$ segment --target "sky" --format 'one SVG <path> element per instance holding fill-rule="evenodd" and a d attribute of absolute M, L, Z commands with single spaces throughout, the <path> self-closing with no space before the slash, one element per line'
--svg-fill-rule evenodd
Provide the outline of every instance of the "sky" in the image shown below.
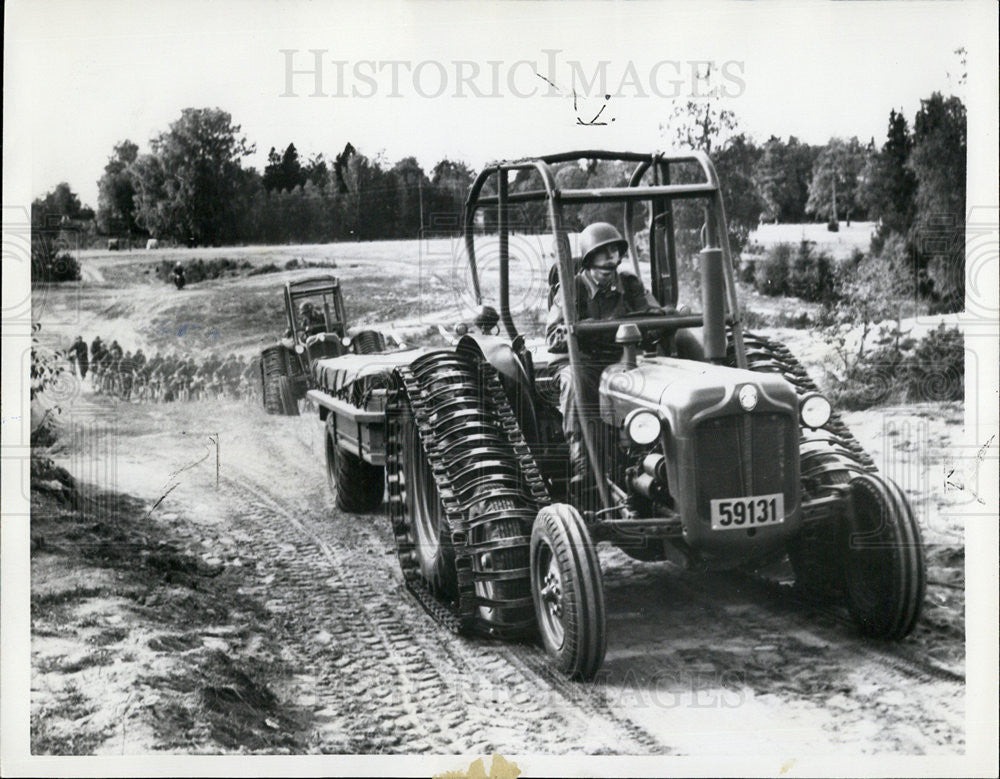
<path fill-rule="evenodd" d="M 960 93 L 958 47 L 968 49 L 969 89 L 992 57 L 983 43 L 996 11 L 981 3 L 898 2 L 894 3 L 612 3 L 526 2 L 480 3 L 276 2 L 272 0 L 151 2 L 19 0 L 5 7 L 5 128 L 12 116 L 22 133 L 6 140 L 3 153 L 27 176 L 27 187 L 4 192 L 6 203 L 38 196 L 66 180 L 86 204 L 97 206 L 97 181 L 116 142 L 129 138 L 147 152 L 150 138 L 167 129 L 185 107 L 219 107 L 229 112 L 258 151 L 246 163 L 262 169 L 268 149 L 294 142 L 300 154 L 334 156 L 348 141 L 370 157 L 382 152 L 390 163 L 413 154 L 427 170 L 445 156 L 478 166 L 490 160 L 577 148 L 654 149 L 670 145 L 661 128 L 675 105 L 714 87 L 723 91 L 719 101 L 737 114 L 742 128 L 756 139 L 792 135 L 814 144 L 836 136 L 884 139 L 890 108 L 901 109 L 911 122 L 920 100 L 936 90 Z M 709 61 L 713 81 L 697 81 Z"/>

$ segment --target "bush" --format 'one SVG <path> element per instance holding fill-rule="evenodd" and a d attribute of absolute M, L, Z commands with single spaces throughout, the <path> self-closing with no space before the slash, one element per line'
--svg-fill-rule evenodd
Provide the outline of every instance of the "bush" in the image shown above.
<path fill-rule="evenodd" d="M 958 328 L 948 328 L 942 324 L 918 341 L 907 337 L 894 327 L 882 327 L 877 349 L 862 354 L 851 366 L 843 377 L 834 379 L 830 394 L 836 405 L 849 410 L 861 410 L 880 405 L 907 402 L 948 401 L 960 401 L 964 399 L 964 339 Z"/>
<path fill-rule="evenodd" d="M 959 401 L 964 399 L 964 337 L 957 328 L 948 328 L 942 323 L 917 343 L 913 353 L 901 363 L 900 371 L 907 388 L 907 398 L 913 401 Z"/>
<path fill-rule="evenodd" d="M 751 283 L 759 293 L 771 296 L 794 296 L 808 302 L 831 303 L 840 298 L 841 274 L 832 256 L 825 252 L 816 252 L 813 242 L 804 240 L 796 247 L 788 243 L 777 243 L 769 249 L 764 257 L 748 260 L 740 270 L 740 279 Z"/>
<path fill-rule="evenodd" d="M 73 255 L 65 251 L 59 251 L 57 245 L 49 235 L 33 236 L 31 249 L 32 269 L 32 283 L 39 282 L 54 282 L 77 281 L 81 280 L 81 272 L 79 263 Z"/>
<path fill-rule="evenodd" d="M 787 243 L 779 243 L 770 248 L 763 259 L 755 263 L 754 280 L 754 287 L 761 294 L 772 296 L 788 295 L 789 276 L 792 254 L 792 245 Z"/>
<path fill-rule="evenodd" d="M 751 252 L 744 250 L 737 263 L 736 274 L 738 280 L 746 284 L 753 286 L 755 281 L 756 267 L 762 261 L 763 255 L 763 251 L 757 252 Z"/>
<path fill-rule="evenodd" d="M 834 260 L 825 252 L 814 252 L 813 242 L 803 240 L 790 264 L 788 282 L 788 293 L 810 302 L 826 302 L 834 300 L 838 297 Z"/>
<path fill-rule="evenodd" d="M 31 424 L 30 443 L 32 447 L 49 447 L 56 441 L 55 418 L 61 411 L 61 406 L 51 402 L 45 405 L 35 402 L 45 391 L 58 385 L 64 380 L 68 362 L 66 355 L 46 348 L 41 345 L 38 334 L 41 329 L 40 323 L 32 323 L 29 397 L 31 404 Z"/>
<path fill-rule="evenodd" d="M 281 268 L 272 263 L 267 264 L 253 269 L 248 273 L 248 276 L 253 276 L 266 274 L 280 272 Z"/>
<path fill-rule="evenodd" d="M 182 264 L 185 280 L 187 284 L 197 283 L 209 279 L 214 279 L 229 275 L 236 275 L 241 271 L 253 267 L 248 260 L 235 260 L 228 258 L 219 258 L 206 261 L 200 257 Z M 168 260 L 161 260 L 156 268 L 157 278 L 166 283 L 172 283 L 173 270 L 176 264 Z"/>

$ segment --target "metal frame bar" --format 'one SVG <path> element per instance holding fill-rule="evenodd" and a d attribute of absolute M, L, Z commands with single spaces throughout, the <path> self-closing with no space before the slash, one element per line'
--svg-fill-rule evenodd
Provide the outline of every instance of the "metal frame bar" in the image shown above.
<path fill-rule="evenodd" d="M 384 411 L 368 411 L 360 409 L 347 402 L 338 399 L 321 390 L 315 389 L 309 389 L 305 396 L 320 406 L 341 416 L 346 417 L 360 424 L 379 424 L 385 422 L 386 415 Z"/>

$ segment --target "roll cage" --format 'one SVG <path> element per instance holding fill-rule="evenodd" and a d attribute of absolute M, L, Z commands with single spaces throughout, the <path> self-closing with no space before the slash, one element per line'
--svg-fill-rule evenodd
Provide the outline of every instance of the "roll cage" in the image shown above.
<path fill-rule="evenodd" d="M 464 236 L 476 304 L 483 304 L 476 262 L 474 225 L 478 210 L 496 207 L 499 244 L 499 317 L 511 340 L 518 336 L 510 309 L 509 282 L 509 207 L 514 204 L 546 202 L 547 216 L 555 250 L 570 364 L 574 374 L 578 411 L 582 413 L 582 361 L 578 335 L 612 332 L 625 323 L 671 331 L 683 328 L 702 327 L 719 333 L 727 324 L 732 331 L 737 367 L 747 367 L 726 217 L 717 173 L 708 155 L 701 151 L 640 153 L 597 150 L 582 150 L 494 163 L 487 166 L 474 181 L 465 205 Z M 650 289 L 660 305 L 674 307 L 678 297 L 677 259 L 673 209 L 673 200 L 700 199 L 705 200 L 705 221 L 702 232 L 703 251 L 721 252 L 726 308 L 714 322 L 710 310 L 697 315 L 668 314 L 637 318 L 579 322 L 572 294 L 575 273 L 563 213 L 563 205 L 612 201 L 624 203 L 624 229 L 634 270 L 641 277 L 633 224 L 636 203 L 646 202 L 649 216 Z M 588 160 L 636 163 L 627 186 L 588 189 L 558 188 L 552 165 Z M 581 418 L 579 425 L 604 507 L 612 506 L 590 426 Z M 543 187 L 514 193 L 509 191 L 508 172 L 536 171 Z M 704 180 L 693 183 L 671 183 L 671 166 L 692 162 L 699 167 Z M 495 177 L 496 195 L 482 195 L 485 184 Z M 652 183 L 643 183 L 646 175 L 652 173 Z"/>
<path fill-rule="evenodd" d="M 300 330 L 295 311 L 295 302 L 304 298 L 321 297 L 322 303 L 321 309 L 324 317 L 324 332 L 344 337 L 346 324 L 342 292 L 337 278 L 330 274 L 297 281 L 286 282 L 284 292 L 286 315 L 293 342 L 300 343 Z"/>

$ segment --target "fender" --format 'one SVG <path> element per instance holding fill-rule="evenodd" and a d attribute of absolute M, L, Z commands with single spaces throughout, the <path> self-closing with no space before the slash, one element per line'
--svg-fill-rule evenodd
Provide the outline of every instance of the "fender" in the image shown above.
<path fill-rule="evenodd" d="M 455 351 L 469 353 L 489 363 L 500 375 L 512 407 L 521 425 L 524 436 L 528 441 L 538 441 L 538 426 L 534 403 L 534 385 L 525 366 L 508 341 L 498 336 L 470 333 L 461 337 Z"/>

